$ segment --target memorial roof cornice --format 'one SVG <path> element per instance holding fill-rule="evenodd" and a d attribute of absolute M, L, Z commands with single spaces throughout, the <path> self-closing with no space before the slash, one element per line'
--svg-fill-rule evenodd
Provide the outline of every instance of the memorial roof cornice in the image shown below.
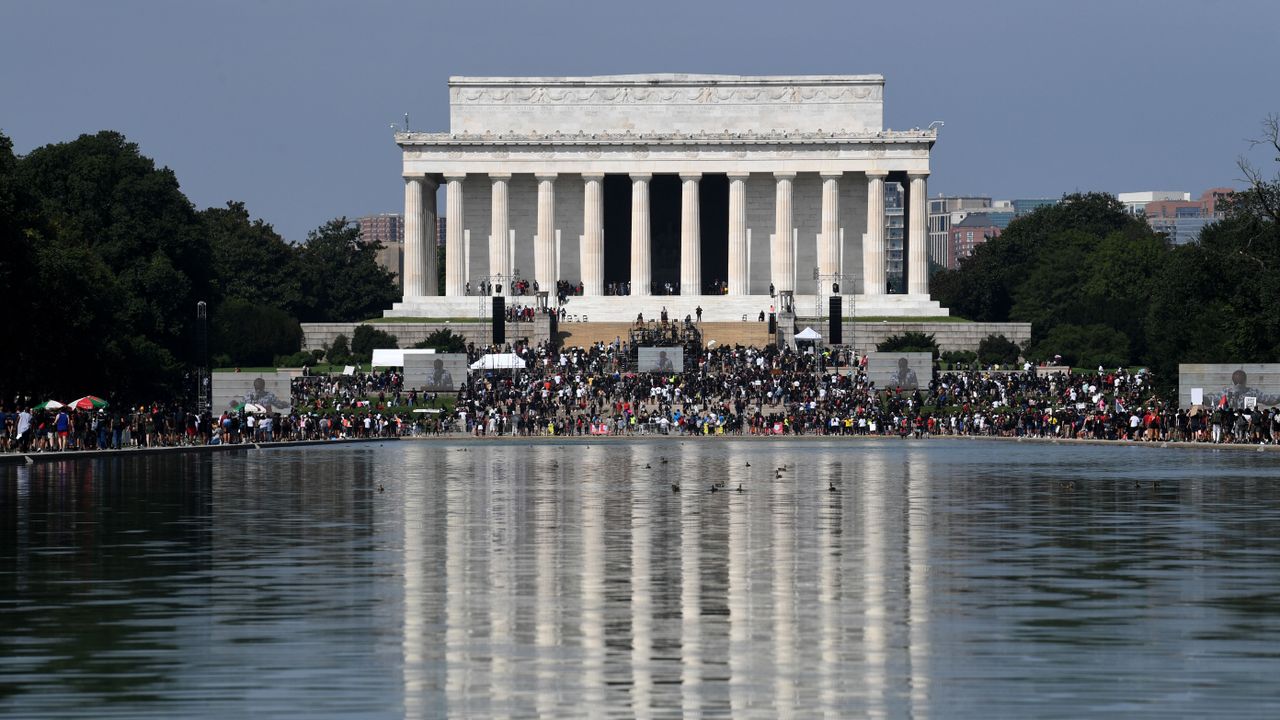
<path fill-rule="evenodd" d="M 401 147 L 428 146 L 448 147 L 469 146 L 617 146 L 658 144 L 673 145 L 694 145 L 861 144 L 912 144 L 926 142 L 932 145 L 937 139 L 937 130 L 912 129 L 903 131 L 888 130 L 860 132 L 836 131 L 826 132 L 774 131 L 754 133 L 552 133 L 495 133 L 395 132 L 395 140 Z"/>

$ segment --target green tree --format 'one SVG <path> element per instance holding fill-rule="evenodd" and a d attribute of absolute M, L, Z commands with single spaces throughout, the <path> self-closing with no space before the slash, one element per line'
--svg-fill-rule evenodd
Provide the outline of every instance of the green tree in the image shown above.
<path fill-rule="evenodd" d="M 434 349 L 440 352 L 464 352 L 466 348 L 466 340 L 464 336 L 454 333 L 446 327 L 432 332 L 423 340 L 413 345 L 414 349 Z"/>
<path fill-rule="evenodd" d="M 914 331 L 909 331 L 899 335 L 892 335 L 876 345 L 877 351 L 886 352 L 930 352 L 935 360 L 939 357 L 939 349 L 935 335 Z"/>
<path fill-rule="evenodd" d="M 398 347 L 398 338 L 392 334 L 367 324 L 360 324 L 354 330 L 351 343 L 351 351 L 354 357 L 361 362 L 370 362 L 374 349 L 393 349 Z"/>
<path fill-rule="evenodd" d="M 260 219 L 251 219 L 243 202 L 228 202 L 224 208 L 209 208 L 199 213 L 200 228 L 210 246 L 213 269 L 220 297 L 209 300 L 238 299 L 278 308 L 296 317 L 303 304 L 296 251 L 268 224 Z"/>
<path fill-rule="evenodd" d="M 1004 365 L 1010 365 L 1017 362 L 1021 352 L 1017 344 L 1009 340 L 1003 335 L 989 335 L 980 342 L 976 354 L 978 361 L 985 365 L 999 364 Z"/>
<path fill-rule="evenodd" d="M 20 391 L 37 391 L 42 389 L 37 383 L 39 363 L 38 330 L 41 319 L 28 309 L 40 292 L 37 272 L 38 244 L 45 232 L 43 217 L 39 211 L 36 200 L 18 176 L 18 158 L 12 153 L 12 140 L 0 133 L 0 287 L 4 291 L 6 310 L 0 312 L 0 337 L 7 338 L 4 351 L 0 353 L 0 398 L 11 399 Z"/>
<path fill-rule="evenodd" d="M 228 300 L 220 305 L 211 317 L 212 331 L 212 344 L 211 351 L 215 354 L 225 354 L 234 366 L 264 366 L 272 364 L 277 356 L 287 356 L 298 352 L 302 337 L 301 328 L 295 319 L 279 308 L 262 305 L 238 298 Z"/>
<path fill-rule="evenodd" d="M 105 131 L 37 149 L 18 162 L 16 177 L 36 201 L 48 231 L 40 234 L 35 263 L 39 286 L 32 301 L 34 316 L 40 320 L 42 352 L 37 381 L 49 392 L 68 396 L 84 392 L 119 393 L 132 397 L 170 397 L 181 385 L 182 373 L 191 354 L 195 302 L 209 295 L 210 273 L 208 246 L 199 235 L 194 208 L 181 192 L 175 176 L 168 168 L 158 168 L 119 133 Z"/>
<path fill-rule="evenodd" d="M 306 242 L 297 250 L 298 270 L 303 290 L 303 299 L 299 318 L 305 322 L 346 322 L 362 320 L 381 312 L 398 299 L 399 292 L 393 275 L 376 263 L 376 255 L 381 245 L 360 243 L 358 228 L 342 217 L 328 222 L 309 234 Z"/>
<path fill-rule="evenodd" d="M 1099 365 L 1106 367 L 1120 367 L 1128 365 L 1130 355 L 1129 340 L 1124 334 L 1104 324 L 1079 325 L 1064 323 L 1053 327 L 1042 340 L 1033 345 L 1032 357 L 1047 358 L 1060 354 L 1067 365 L 1091 367 Z"/>

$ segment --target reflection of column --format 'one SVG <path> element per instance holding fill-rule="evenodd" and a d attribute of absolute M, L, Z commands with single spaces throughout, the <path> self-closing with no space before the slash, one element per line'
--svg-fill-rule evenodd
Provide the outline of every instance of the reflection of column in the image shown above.
<path fill-rule="evenodd" d="M 887 547 L 884 530 L 886 517 L 884 495 L 887 486 L 884 454 L 872 453 L 865 457 L 862 467 L 863 475 L 860 486 L 862 493 L 862 522 L 864 533 L 863 543 L 864 551 L 862 576 L 864 580 L 863 616 L 864 684 L 868 701 L 868 716 L 886 716 L 887 712 L 885 705 L 887 661 L 887 621 L 885 604 L 886 596 L 884 579 L 886 572 L 885 556 Z"/>
<path fill-rule="evenodd" d="M 796 666 L 794 654 L 795 631 L 794 586 L 795 561 L 794 556 L 795 512 L 777 511 L 773 515 L 773 578 L 772 597 L 773 601 L 774 685 L 774 704 L 778 717 L 794 717 L 795 683 L 794 674 Z M 795 508 L 795 498 L 788 496 L 789 486 L 782 483 L 774 484 L 774 505 L 778 508 Z"/>
<path fill-rule="evenodd" d="M 908 279 L 908 293 L 928 295 L 927 210 L 926 181 L 928 173 L 912 173 L 908 176 L 910 180 L 908 241 L 909 248 Z"/>
<path fill-rule="evenodd" d="M 929 585 L 928 581 L 930 526 L 930 498 L 928 453 L 918 449 L 911 451 L 907 468 L 907 486 L 905 496 L 908 509 L 907 557 L 908 563 L 908 622 L 912 717 L 918 718 L 927 717 L 929 708 L 930 678 L 928 663 L 931 652 L 929 641 Z"/>
<path fill-rule="evenodd" d="M 682 591 L 681 659 L 682 667 L 681 681 L 683 717 L 690 718 L 700 715 L 702 668 L 701 611 L 701 582 L 700 551 L 701 547 L 699 503 L 693 500 L 694 495 L 684 494 L 681 502 L 682 524 L 681 541 L 682 565 L 681 569 Z"/>
<path fill-rule="evenodd" d="M 729 638 L 728 659 L 730 682 L 729 688 L 731 717 L 743 717 L 754 709 L 751 703 L 751 687 L 745 679 L 751 662 L 751 648 L 750 587 L 748 581 L 750 550 L 749 522 L 752 494 L 748 493 L 741 501 L 729 504 L 727 552 L 728 556 L 727 601 L 729 613 Z"/>
<path fill-rule="evenodd" d="M 839 196 L 839 181 L 841 173 L 822 173 L 821 229 L 819 247 L 819 274 L 825 276 L 831 276 L 840 273 Z M 819 289 L 819 294 L 825 294 L 825 290 Z"/>
<path fill-rule="evenodd" d="M 839 676 L 840 662 L 839 647 L 842 623 L 839 611 L 841 575 L 839 561 L 842 554 L 840 546 L 841 526 L 843 515 L 841 503 L 844 493 L 831 495 L 829 502 L 830 511 L 825 514 L 818 530 L 819 574 L 819 624 L 821 629 L 820 648 L 819 692 L 820 704 L 827 717 L 838 717 L 839 691 L 843 679 Z M 843 489 L 842 464 L 838 461 L 830 461 L 826 477 Z"/>
<path fill-rule="evenodd" d="M 510 276 L 512 266 L 509 254 L 509 230 L 508 191 L 511 174 L 489 174 L 492 182 L 491 217 L 491 233 L 489 237 L 489 274 L 493 276 Z M 502 283 L 502 295 L 511 295 L 509 277 L 493 280 L 494 283 Z"/>
<path fill-rule="evenodd" d="M 603 226 L 602 172 L 595 174 L 584 174 L 584 232 L 580 260 L 584 296 L 603 296 L 604 274 Z"/>
<path fill-rule="evenodd" d="M 702 173 L 681 173 L 680 178 L 682 182 L 681 247 L 680 253 L 681 265 L 680 295 L 701 295 L 700 227 L 699 204 L 699 181 Z"/>
<path fill-rule="evenodd" d="M 589 708 L 604 708 L 606 700 L 606 689 L 604 676 L 605 656 L 605 631 L 604 624 L 605 582 L 606 578 L 604 525 L 605 521 L 602 492 L 598 486 L 583 486 L 583 516 L 581 525 L 583 556 L 582 581 L 582 631 L 584 683 L 583 706 Z M 594 447 L 585 451 L 593 454 Z"/>
<path fill-rule="evenodd" d="M 450 708 L 462 709 L 467 707 L 468 676 L 468 659 L 465 651 L 469 644 L 468 635 L 468 588 L 465 525 L 465 485 L 454 483 L 444 491 L 448 517 L 457 520 L 448 522 L 446 545 L 441 551 L 445 559 L 446 576 L 445 581 L 446 592 L 445 621 L 446 702 Z"/>
<path fill-rule="evenodd" d="M 775 198 L 775 231 L 770 252 L 771 262 L 771 280 L 778 292 L 794 291 L 795 275 L 795 261 L 793 241 L 792 184 L 796 174 L 792 172 L 775 172 L 776 189 Z"/>
<path fill-rule="evenodd" d="M 466 280 L 464 234 L 465 228 L 463 186 L 465 174 L 445 175 L 447 181 L 446 263 L 446 296 L 464 296 Z"/>
<path fill-rule="evenodd" d="M 424 697 L 429 678 L 424 671 L 427 652 L 434 649 L 427 636 L 427 623 L 421 610 L 427 599 L 424 590 L 428 587 L 425 581 L 424 564 L 426 557 L 423 528 L 426 516 L 422 495 L 406 492 L 402 511 L 403 541 L 403 585 L 402 678 L 404 690 L 404 713 L 406 718 L 425 718 L 427 713 Z"/>
<path fill-rule="evenodd" d="M 540 290 L 550 293 L 554 297 L 558 271 L 556 264 L 555 229 L 555 197 L 554 190 L 555 174 L 537 175 L 538 188 L 537 223 L 538 232 L 535 247 L 535 278 Z"/>
<path fill-rule="evenodd" d="M 745 295 L 750 293 L 749 281 L 748 252 L 747 244 L 748 240 L 746 217 L 745 186 L 748 173 L 729 173 L 728 268 L 728 289 L 730 295 Z"/>
<path fill-rule="evenodd" d="M 650 713 L 652 692 L 652 675 L 650 666 L 652 646 L 652 597 L 650 585 L 651 528 L 648 509 L 645 502 L 641 499 L 644 494 L 643 484 L 637 477 L 632 483 L 632 533 L 631 600 L 632 624 L 632 676 L 633 682 L 631 708 L 636 717 L 648 717 Z"/>
<path fill-rule="evenodd" d="M 885 255 L 885 214 L 884 181 L 887 175 L 886 171 L 867 171 L 868 187 L 867 232 L 863 250 L 864 295 L 883 295 L 886 291 Z"/>
<path fill-rule="evenodd" d="M 490 709 L 492 717 L 509 716 L 513 711 L 511 653 L 499 649 L 512 644 L 514 603 L 513 592 L 512 548 L 516 542 L 511 499 L 510 474 L 494 472 L 495 477 L 504 478 L 507 485 L 492 493 L 491 510 L 492 524 L 488 531 L 490 604 L 490 645 L 495 649 L 490 654 Z"/>
<path fill-rule="evenodd" d="M 535 651 L 536 693 L 535 700 L 536 714 L 540 717 L 550 717 L 556 714 L 556 695 L 559 635 L 557 623 L 557 609 L 561 603 L 557 589 L 558 577 L 554 554 L 560 541 L 554 529 L 558 524 L 555 517 L 561 506 L 553 494 L 554 478 L 548 478 L 549 482 L 541 487 L 535 487 L 532 519 L 534 525 L 536 579 L 535 584 Z"/>
<path fill-rule="evenodd" d="M 649 189 L 650 174 L 634 173 L 630 176 L 632 181 L 631 246 L 631 294 L 638 296 L 651 296 L 651 246 Z"/>

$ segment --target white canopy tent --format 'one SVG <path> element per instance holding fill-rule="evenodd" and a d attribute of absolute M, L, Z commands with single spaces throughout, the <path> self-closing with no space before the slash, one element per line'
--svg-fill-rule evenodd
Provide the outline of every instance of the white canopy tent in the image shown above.
<path fill-rule="evenodd" d="M 517 355 L 513 353 L 503 353 L 499 354 L 487 354 L 469 366 L 471 370 L 514 369 L 522 369 L 526 367 L 525 362 Z"/>
<path fill-rule="evenodd" d="M 810 327 L 807 326 L 804 330 L 794 336 L 796 340 L 813 341 L 821 340 L 822 336 Z"/>
<path fill-rule="evenodd" d="M 374 349 L 371 364 L 372 367 L 404 367 L 404 356 L 408 355 L 429 354 L 435 354 L 435 349 L 397 349 Z"/>

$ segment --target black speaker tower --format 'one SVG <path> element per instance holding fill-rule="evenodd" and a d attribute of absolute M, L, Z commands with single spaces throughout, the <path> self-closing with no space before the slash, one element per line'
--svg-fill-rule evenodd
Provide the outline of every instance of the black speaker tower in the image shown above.
<path fill-rule="evenodd" d="M 832 296 L 829 302 L 829 329 L 828 334 L 829 340 L 829 344 L 842 344 L 842 297 L 838 296 Z"/>
<path fill-rule="evenodd" d="M 492 298 L 492 344 L 497 345 L 501 345 L 505 344 L 505 298 L 502 296 L 496 296 Z"/>

